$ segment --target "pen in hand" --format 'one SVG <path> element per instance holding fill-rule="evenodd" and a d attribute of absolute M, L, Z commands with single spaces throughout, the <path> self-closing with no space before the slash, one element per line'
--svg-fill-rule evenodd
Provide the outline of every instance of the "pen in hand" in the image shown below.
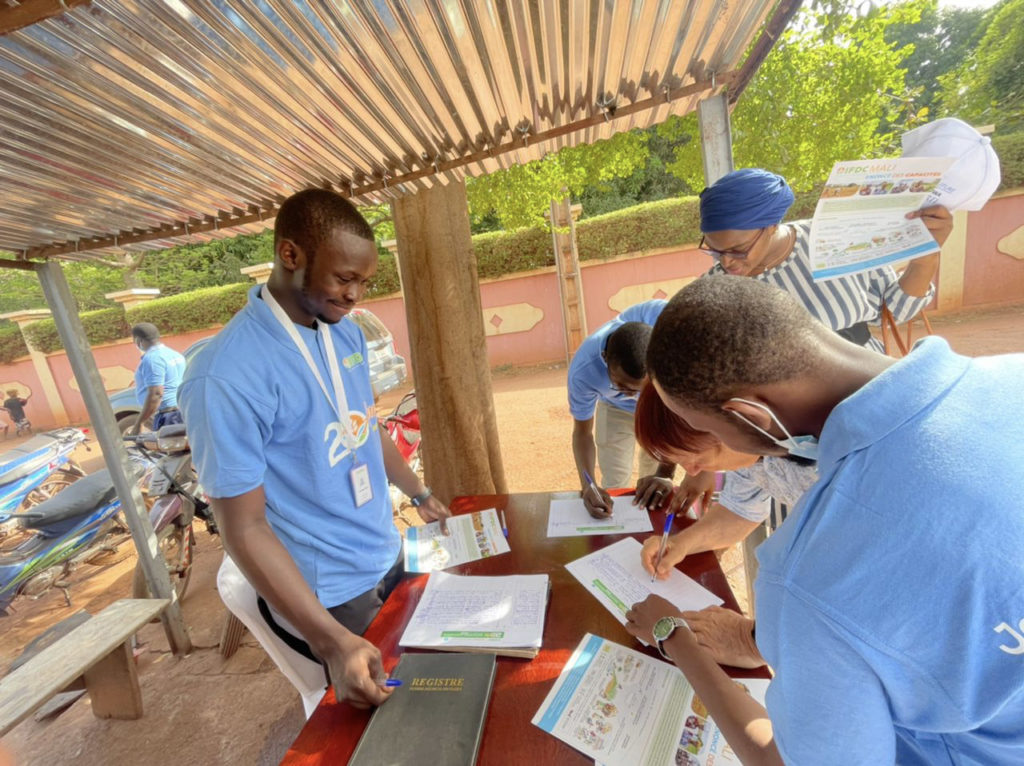
<path fill-rule="evenodd" d="M 652 584 L 656 580 L 657 572 L 664 554 L 671 528 L 676 514 L 673 512 L 667 515 L 657 556 L 653 567 L 654 571 L 651 577 Z"/>
<path fill-rule="evenodd" d="M 402 686 L 403 682 L 399 679 L 393 679 L 386 676 L 380 676 L 375 679 L 377 684 L 377 685 L 389 688 Z"/>
<path fill-rule="evenodd" d="M 582 471 L 584 479 L 588 482 L 588 487 L 594 494 L 597 500 L 607 509 L 609 518 L 613 514 L 611 506 L 607 504 L 600 492 L 595 482 L 589 473 L 585 469 Z"/>

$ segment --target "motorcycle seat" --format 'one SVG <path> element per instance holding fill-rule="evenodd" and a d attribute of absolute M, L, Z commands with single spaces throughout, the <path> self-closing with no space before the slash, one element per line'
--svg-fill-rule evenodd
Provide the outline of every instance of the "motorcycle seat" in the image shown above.
<path fill-rule="evenodd" d="M 108 470 L 104 469 L 80 479 L 62 490 L 58 494 L 22 513 L 14 514 L 13 518 L 18 518 L 23 526 L 35 529 L 41 529 L 47 526 L 86 514 L 112 501 L 117 495 Z"/>
<path fill-rule="evenodd" d="M 36 470 L 58 455 L 59 442 L 52 436 L 45 434 L 41 434 L 33 437 L 19 446 L 3 452 L 0 456 L 0 484 L 6 484 L 24 477 Z"/>

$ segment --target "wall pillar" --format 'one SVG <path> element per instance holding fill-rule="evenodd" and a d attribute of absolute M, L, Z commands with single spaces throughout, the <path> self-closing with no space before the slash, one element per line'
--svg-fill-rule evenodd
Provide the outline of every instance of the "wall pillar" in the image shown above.
<path fill-rule="evenodd" d="M 953 229 L 941 249 L 938 278 L 936 286 L 937 296 L 937 310 L 941 312 L 958 309 L 963 306 L 963 300 L 968 228 L 968 211 L 959 210 L 953 212 Z"/>
<path fill-rule="evenodd" d="M 567 196 L 560 201 L 552 200 L 548 216 L 552 234 L 552 240 L 559 281 L 567 365 L 587 335 L 587 328 L 584 297 L 575 228 L 575 223 L 582 211 L 581 204 L 571 205 Z"/>
<path fill-rule="evenodd" d="M 241 268 L 239 272 L 250 278 L 257 284 L 265 284 L 269 279 L 273 266 L 273 262 L 269 262 Z"/>
<path fill-rule="evenodd" d="M 507 492 L 495 416 L 476 262 L 472 246 L 464 182 L 460 180 L 399 197 L 392 203 L 398 246 L 399 268 L 405 291 L 405 307 L 410 337 L 411 358 L 422 427 L 422 451 L 426 481 L 444 503 L 458 495 L 503 493 Z"/>
<path fill-rule="evenodd" d="M 156 298 L 160 295 L 160 290 L 156 288 L 130 288 L 125 290 L 108 293 L 104 295 L 104 297 L 117 303 L 121 304 L 126 311 Z"/>
<path fill-rule="evenodd" d="M 25 327 L 42 319 L 51 318 L 51 311 L 44 309 L 32 309 L 0 314 L 0 318 L 11 320 L 17 324 L 21 332 L 30 356 L 35 371 L 43 390 L 43 395 L 51 412 L 54 423 L 58 426 L 67 426 L 70 421 L 58 388 L 45 354 L 34 346 L 25 331 Z"/>
<path fill-rule="evenodd" d="M 734 169 L 731 139 L 731 129 L 727 96 L 723 90 L 716 95 L 701 100 L 698 105 L 697 113 L 700 132 L 701 148 L 706 187 L 710 185 Z"/>

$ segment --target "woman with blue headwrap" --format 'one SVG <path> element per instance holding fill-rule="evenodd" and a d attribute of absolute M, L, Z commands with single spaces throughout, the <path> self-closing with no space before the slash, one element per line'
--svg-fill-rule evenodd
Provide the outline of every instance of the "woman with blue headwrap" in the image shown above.
<path fill-rule="evenodd" d="M 743 169 L 724 175 L 700 194 L 700 204 L 702 239 L 699 247 L 718 261 L 709 272 L 752 277 L 776 286 L 797 297 L 816 318 L 851 341 L 882 352 L 882 344 L 870 335 L 868 324 L 879 324 L 883 301 L 899 324 L 911 319 L 931 301 L 934 291 L 931 281 L 938 267 L 938 254 L 912 260 L 901 276 L 888 266 L 817 283 L 812 279 L 808 251 L 810 220 L 781 223 L 794 200 L 793 192 L 783 177 L 762 169 Z M 943 206 L 933 206 L 907 214 L 922 219 L 940 246 L 952 230 L 952 216 Z"/>

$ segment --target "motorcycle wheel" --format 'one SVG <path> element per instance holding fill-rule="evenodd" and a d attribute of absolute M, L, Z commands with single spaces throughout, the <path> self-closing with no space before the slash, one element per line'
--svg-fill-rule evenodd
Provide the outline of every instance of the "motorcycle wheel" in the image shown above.
<path fill-rule="evenodd" d="M 194 536 L 191 525 L 184 527 L 170 524 L 158 533 L 158 548 L 167 567 L 171 581 L 179 599 L 182 599 L 190 581 L 194 550 Z M 152 598 L 141 563 L 137 562 L 133 575 L 132 591 L 134 598 Z"/>
<path fill-rule="evenodd" d="M 27 495 L 21 506 L 21 510 L 26 510 L 51 498 L 59 492 L 79 479 L 81 475 L 70 470 L 59 469 Z"/>

